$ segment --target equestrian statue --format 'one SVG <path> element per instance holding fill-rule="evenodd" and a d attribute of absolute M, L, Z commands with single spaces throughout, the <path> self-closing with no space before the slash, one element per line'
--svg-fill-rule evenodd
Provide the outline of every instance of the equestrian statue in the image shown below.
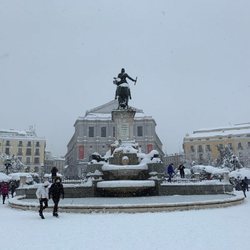
<path fill-rule="evenodd" d="M 128 109 L 128 99 L 131 99 L 131 94 L 129 85 L 127 82 L 126 78 L 127 78 L 134 82 L 135 85 L 137 81 L 137 76 L 136 79 L 131 78 L 127 73 L 126 73 L 124 68 L 122 68 L 120 73 L 119 73 L 117 77 L 114 77 L 113 83 L 116 85 L 117 85 L 117 87 L 115 95 L 115 99 L 119 98 L 118 99 L 118 103 L 119 103 L 118 109 Z"/>

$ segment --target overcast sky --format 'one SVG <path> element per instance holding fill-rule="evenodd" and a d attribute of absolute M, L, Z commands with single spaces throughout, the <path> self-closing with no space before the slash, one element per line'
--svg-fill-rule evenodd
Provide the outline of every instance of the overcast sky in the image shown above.
<path fill-rule="evenodd" d="M 163 150 L 169 154 L 182 151 L 182 143 L 184 135 L 200 128 L 222 126 L 250 121 L 250 0 L 163 0 L 159 1 L 133 0 L 76 0 L 72 1 L 60 0 L 43 0 L 39 1 L 29 0 L 0 0 L 0 91 L 1 95 L 0 128 L 21 130 L 28 129 L 30 125 L 35 125 L 38 136 L 44 136 L 47 140 L 47 149 L 56 155 L 66 154 L 67 145 L 74 132 L 74 123 L 78 117 L 84 115 L 85 111 L 108 102 L 114 98 L 115 86 L 112 81 L 123 66 L 131 77 L 139 77 L 136 87 L 131 83 L 132 98 L 129 105 L 143 110 L 154 118 L 157 124 L 157 132 L 164 145 Z"/>

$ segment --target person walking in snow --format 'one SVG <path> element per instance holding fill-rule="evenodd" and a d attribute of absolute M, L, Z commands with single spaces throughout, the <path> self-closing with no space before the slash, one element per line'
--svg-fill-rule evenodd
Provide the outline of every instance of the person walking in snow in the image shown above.
<path fill-rule="evenodd" d="M 0 192 L 1 190 L 3 204 L 5 204 L 6 197 L 10 197 L 9 196 L 8 192 L 9 194 L 9 189 L 8 182 L 3 182 L 1 185 L 1 187 Z"/>
<path fill-rule="evenodd" d="M 174 168 L 173 167 L 173 163 L 170 163 L 168 167 L 167 168 L 168 178 L 168 182 L 171 182 L 174 174 L 175 174 Z"/>
<path fill-rule="evenodd" d="M 36 192 L 36 195 L 39 200 L 40 206 L 39 210 L 39 214 L 42 219 L 45 219 L 43 213 L 44 209 L 48 207 L 49 191 L 49 185 L 50 185 L 48 181 L 46 181 L 41 185 L 39 186 Z"/>
<path fill-rule="evenodd" d="M 11 197 L 13 198 L 14 196 L 15 191 L 17 187 L 17 185 L 15 181 L 11 181 L 10 184 Z"/>
<path fill-rule="evenodd" d="M 57 176 L 58 169 L 55 167 L 54 166 L 51 170 L 52 184 Z"/>
<path fill-rule="evenodd" d="M 248 186 L 248 180 L 246 176 L 245 178 L 241 180 L 240 185 L 244 195 L 246 198 L 246 190 L 249 191 Z"/>
<path fill-rule="evenodd" d="M 181 178 L 185 178 L 185 171 L 184 170 L 185 168 L 183 164 L 179 165 L 178 169 L 180 173 Z"/>
<path fill-rule="evenodd" d="M 51 198 L 51 196 L 54 203 L 53 214 L 53 216 L 58 217 L 58 206 L 60 199 L 60 198 L 64 199 L 64 190 L 62 182 L 61 184 L 61 179 L 60 177 L 56 177 L 53 184 L 51 186 L 49 190 L 49 198 Z"/>

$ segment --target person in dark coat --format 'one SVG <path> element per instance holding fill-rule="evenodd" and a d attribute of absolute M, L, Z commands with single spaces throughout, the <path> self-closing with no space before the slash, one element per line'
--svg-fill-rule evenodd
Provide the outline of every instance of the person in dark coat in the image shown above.
<path fill-rule="evenodd" d="M 167 168 L 168 178 L 168 182 L 171 182 L 172 179 L 174 174 L 175 174 L 174 168 L 173 167 L 173 163 L 169 164 L 169 166 Z"/>
<path fill-rule="evenodd" d="M 248 180 L 246 176 L 245 178 L 241 180 L 240 185 L 244 195 L 246 198 L 246 190 L 249 191 L 248 186 Z"/>
<path fill-rule="evenodd" d="M 15 181 L 11 181 L 9 187 L 10 185 L 11 196 L 13 199 L 15 191 L 17 187 L 17 185 Z"/>
<path fill-rule="evenodd" d="M 184 170 L 185 168 L 183 164 L 179 165 L 178 169 L 180 173 L 181 178 L 185 178 L 185 171 Z"/>
<path fill-rule="evenodd" d="M 52 183 L 54 183 L 54 181 L 57 176 L 58 169 L 55 167 L 54 166 L 51 170 Z"/>
<path fill-rule="evenodd" d="M 9 191 L 9 189 L 8 182 L 3 182 L 1 185 L 1 189 L 0 189 L 2 196 L 3 204 L 5 204 L 6 197 L 10 196 L 8 195 Z"/>
<path fill-rule="evenodd" d="M 53 214 L 53 216 L 58 217 L 58 206 L 60 199 L 60 198 L 64 199 L 64 190 L 62 182 L 61 184 L 61 179 L 60 177 L 56 177 L 53 184 L 51 186 L 49 190 L 49 198 L 51 198 L 51 196 L 54 203 Z"/>

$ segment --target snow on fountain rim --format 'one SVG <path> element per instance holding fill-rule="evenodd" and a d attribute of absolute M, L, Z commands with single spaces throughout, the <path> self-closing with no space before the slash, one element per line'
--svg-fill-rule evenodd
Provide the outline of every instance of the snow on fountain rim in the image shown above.
<path fill-rule="evenodd" d="M 105 171 L 112 170 L 147 170 L 148 168 L 147 164 L 131 165 L 117 165 L 109 164 L 105 164 L 102 166 L 102 170 L 104 171 L 107 170 Z"/>
<path fill-rule="evenodd" d="M 128 187 L 155 187 L 155 182 L 150 180 L 141 181 L 131 180 L 117 180 L 113 181 L 102 181 L 97 183 L 97 187 L 100 188 L 111 188 Z"/>

